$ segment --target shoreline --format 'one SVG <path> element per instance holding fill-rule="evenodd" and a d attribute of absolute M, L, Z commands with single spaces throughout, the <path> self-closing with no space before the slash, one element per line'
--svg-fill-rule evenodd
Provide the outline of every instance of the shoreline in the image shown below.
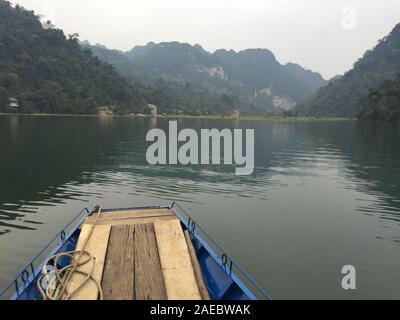
<path fill-rule="evenodd" d="M 356 121 L 356 118 L 349 118 L 327 117 L 308 117 L 304 116 L 296 117 L 274 116 L 250 116 L 241 116 L 238 118 L 233 118 L 220 115 L 202 115 L 198 116 L 190 115 L 158 115 L 157 118 L 160 119 L 188 119 L 211 120 L 219 120 L 242 121 Z M 109 118 L 132 118 L 139 119 L 152 118 L 150 115 L 146 116 L 120 115 L 104 116 L 100 115 L 84 114 L 60 114 L 38 113 L 0 113 L 0 116 L 21 116 L 44 117 L 86 117 Z"/>
<path fill-rule="evenodd" d="M 222 116 L 201 116 L 179 115 L 167 115 L 165 116 L 159 116 L 159 118 L 170 119 L 196 119 L 219 120 L 242 121 L 354 121 L 358 119 L 354 118 L 348 118 L 326 117 L 308 117 L 304 116 L 298 117 L 272 116 L 255 116 L 257 115 L 251 116 L 252 115 L 246 116 L 241 116 L 238 118 L 234 118 Z"/>

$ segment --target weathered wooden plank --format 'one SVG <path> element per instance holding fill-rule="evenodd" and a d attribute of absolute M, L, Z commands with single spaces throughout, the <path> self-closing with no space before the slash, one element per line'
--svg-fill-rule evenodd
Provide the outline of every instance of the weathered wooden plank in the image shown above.
<path fill-rule="evenodd" d="M 117 220 L 119 219 L 111 220 L 100 220 L 95 224 L 98 225 L 108 225 L 113 226 L 120 225 L 124 225 L 145 224 L 150 224 L 154 222 L 155 221 L 162 220 L 176 220 L 178 219 L 174 216 L 155 216 L 157 217 L 136 218 L 129 219 L 125 219 Z M 87 222 L 84 224 L 90 225 L 93 223 Z"/>
<path fill-rule="evenodd" d="M 195 275 L 197 284 L 202 298 L 204 300 L 210 300 L 210 297 L 209 292 L 206 286 L 203 275 L 195 250 L 193 246 L 192 240 L 188 230 L 184 230 L 186 231 L 184 233 L 190 256 Z"/>
<path fill-rule="evenodd" d="M 93 274 L 93 278 L 100 283 L 101 283 L 105 259 L 111 227 L 106 225 L 102 226 L 95 226 L 90 237 L 90 233 L 93 225 L 83 225 L 80 236 L 75 250 L 82 250 L 88 238 L 89 238 L 85 250 L 91 254 L 95 259 L 95 268 Z M 71 297 L 71 300 L 98 300 L 98 287 L 94 282 L 89 280 Z M 71 278 L 67 285 L 67 289 L 70 293 L 77 289 L 82 283 L 86 276 L 76 272 L 70 276 Z M 77 271 L 88 273 L 92 267 L 92 263 L 87 263 L 77 268 Z"/>
<path fill-rule="evenodd" d="M 102 212 L 99 217 L 99 221 L 108 220 L 123 219 L 144 218 L 148 217 L 167 216 L 172 216 L 173 214 L 170 209 L 146 209 L 144 210 L 134 210 L 118 211 L 106 212 Z M 87 223 L 91 223 L 95 220 L 96 216 L 94 215 L 87 218 L 86 221 Z"/>
<path fill-rule="evenodd" d="M 166 300 L 167 298 L 159 257 L 153 224 L 139 224 L 134 226 L 135 228 L 135 278 L 134 280 L 135 300 Z"/>
<path fill-rule="evenodd" d="M 135 269 L 134 254 L 135 250 L 134 239 L 135 228 L 134 225 L 129 226 L 125 226 L 113 226 L 111 230 L 102 280 L 102 285 L 104 297 L 105 300 L 134 300 L 134 277 Z"/>
<path fill-rule="evenodd" d="M 154 222 L 154 226 L 156 237 L 165 284 L 168 300 L 201 300 L 201 295 L 196 280 L 188 249 L 181 225 L 179 220 L 168 220 L 166 221 L 158 221 Z"/>

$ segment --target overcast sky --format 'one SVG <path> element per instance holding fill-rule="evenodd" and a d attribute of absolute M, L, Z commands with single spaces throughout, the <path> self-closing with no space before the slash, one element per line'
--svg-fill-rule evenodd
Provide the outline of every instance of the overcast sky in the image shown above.
<path fill-rule="evenodd" d="M 240 50 L 248 48 L 266 48 L 272 51 L 281 63 L 294 62 L 320 73 L 326 78 L 343 73 L 352 67 L 353 63 L 368 49 L 376 45 L 377 40 L 387 35 L 400 20 L 400 0 L 16 0 L 10 1 L 19 4 L 38 13 L 45 14 L 60 28 L 64 30 L 66 34 L 79 33 L 81 41 L 86 39 L 93 43 L 100 43 L 112 48 L 128 50 L 137 45 L 142 45 L 148 42 L 176 41 L 201 44 L 206 50 L 211 51 L 221 48 Z"/>

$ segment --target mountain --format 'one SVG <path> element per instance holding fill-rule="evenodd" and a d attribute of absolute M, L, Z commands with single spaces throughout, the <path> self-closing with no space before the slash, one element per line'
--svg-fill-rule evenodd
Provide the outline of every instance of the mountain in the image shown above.
<path fill-rule="evenodd" d="M 329 83 L 330 82 L 338 80 L 344 76 L 342 75 L 337 75 L 333 76 L 333 77 L 329 79 Z"/>
<path fill-rule="evenodd" d="M 116 113 L 125 114 L 133 112 L 144 112 L 148 103 L 158 105 L 160 113 L 211 114 L 226 114 L 238 110 L 244 114 L 264 114 L 268 112 L 282 112 L 291 108 L 309 94 L 325 83 L 321 76 L 294 64 L 281 65 L 270 51 L 263 49 L 251 49 L 238 52 L 223 50 L 209 53 L 200 46 L 176 42 L 162 43 L 149 43 L 144 46 L 138 46 L 127 52 L 111 50 L 101 45 L 92 46 L 87 42 L 79 42 L 76 35 L 65 36 L 62 30 L 56 28 L 50 23 L 42 24 L 33 11 L 29 11 L 17 5 L 13 7 L 8 1 L 0 0 L 0 112 L 8 110 L 6 106 L 12 97 L 17 99 L 20 112 L 68 113 L 95 114 L 100 106 L 113 106 Z"/>
<path fill-rule="evenodd" d="M 39 19 L 32 11 L 28 11 L 19 6 L 12 7 L 9 2 L 0 0 L 0 101 L 4 110 L 4 103 L 9 97 L 18 98 L 21 112 L 76 113 L 95 113 L 99 106 L 112 105 L 117 107 L 117 112 L 126 112 L 134 110 L 140 110 L 145 103 L 144 86 L 134 86 L 116 72 L 111 65 L 101 61 L 88 50 L 81 48 L 75 36 L 66 37 L 61 30 L 43 27 Z"/>
<path fill-rule="evenodd" d="M 330 81 L 329 84 L 319 89 L 316 94 L 311 96 L 303 103 L 296 108 L 299 113 L 304 115 L 319 116 L 353 117 L 360 112 L 361 107 L 359 103 L 360 98 L 368 94 L 370 88 L 376 88 L 386 80 L 392 80 L 400 70 L 400 24 L 398 23 L 388 36 L 379 41 L 378 45 L 374 48 L 366 52 L 362 58 L 357 61 L 352 69 L 339 78 L 334 81 Z"/>
<path fill-rule="evenodd" d="M 281 65 L 276 59 L 273 53 L 265 49 L 249 49 L 238 52 L 231 50 L 218 50 L 213 53 L 208 52 L 199 45 L 191 45 L 186 43 L 172 42 L 157 43 L 151 42 L 143 46 L 137 46 L 127 52 L 107 49 L 102 45 L 89 46 L 93 53 L 103 60 L 115 66 L 123 75 L 133 79 L 140 79 L 152 85 L 156 84 L 161 79 L 171 86 L 178 88 L 197 88 L 201 94 L 208 92 L 213 95 L 225 95 L 238 98 L 243 105 L 251 105 L 253 112 L 281 112 L 292 108 L 307 96 L 313 93 L 320 87 L 327 83 L 320 74 L 307 70 L 296 64 Z"/>
<path fill-rule="evenodd" d="M 359 102 L 362 110 L 359 112 L 358 117 L 360 120 L 381 121 L 400 121 L 400 72 L 394 80 L 385 80 L 378 88 L 370 89 L 368 94 L 362 97 Z"/>

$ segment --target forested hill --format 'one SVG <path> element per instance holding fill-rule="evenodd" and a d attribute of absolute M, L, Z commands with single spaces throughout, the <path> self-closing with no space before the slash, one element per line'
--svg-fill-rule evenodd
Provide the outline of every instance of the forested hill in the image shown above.
<path fill-rule="evenodd" d="M 127 52 L 108 49 L 101 45 L 90 46 L 89 42 L 82 42 L 83 47 L 90 47 L 99 58 L 114 65 L 123 75 L 132 79 L 141 79 L 152 85 L 157 86 L 160 80 L 179 94 L 183 94 L 188 87 L 192 89 L 191 97 L 200 101 L 210 94 L 218 96 L 223 95 L 230 97 L 236 96 L 240 104 L 253 106 L 248 112 L 260 112 L 281 113 L 292 108 L 297 103 L 301 102 L 307 96 L 313 93 L 320 87 L 327 83 L 318 73 L 307 70 L 296 64 L 289 64 L 283 65 L 279 63 L 272 52 L 266 49 L 249 49 L 237 52 L 232 50 L 221 49 L 211 53 L 205 50 L 199 44 L 193 45 L 178 42 L 150 43 L 143 46 L 137 46 Z"/>
<path fill-rule="evenodd" d="M 394 79 L 396 73 L 400 72 L 400 24 L 398 24 L 388 36 L 379 41 L 378 45 L 372 50 L 367 51 L 361 59 L 355 63 L 354 68 L 338 79 L 332 81 L 326 86 L 319 89 L 316 94 L 310 97 L 302 104 L 297 107 L 298 112 L 303 115 L 320 116 L 353 117 L 360 112 L 360 107 L 359 101 L 361 97 L 368 94 L 370 88 L 377 88 L 383 81 Z"/>
<path fill-rule="evenodd" d="M 400 72 L 394 80 L 385 80 L 378 88 L 370 89 L 368 94 L 360 99 L 361 112 L 358 114 L 358 118 L 362 120 L 377 121 L 400 121 Z"/>
<path fill-rule="evenodd" d="M 74 36 L 66 37 L 62 30 L 44 28 L 35 14 L 18 6 L 14 8 L 6 1 L 0 0 L 0 105 L 4 110 L 4 103 L 10 97 L 14 97 L 19 100 L 22 112 L 73 113 L 95 113 L 97 106 L 110 105 L 117 106 L 121 112 L 138 109 L 145 104 L 142 88 L 136 88 L 116 72 L 112 66 L 101 61 L 86 49 L 82 49 Z"/>
<path fill-rule="evenodd" d="M 162 80 L 145 84 L 142 78 L 126 79 L 109 64 L 94 56 L 90 49 L 80 47 L 76 34 L 66 37 L 62 30 L 44 27 L 35 13 L 19 6 L 13 7 L 6 1 L 0 0 L 0 111 L 9 111 L 6 106 L 10 97 L 19 99 L 20 108 L 11 112 L 73 113 L 86 114 L 96 113 L 99 106 L 114 106 L 117 113 L 145 112 L 147 103 L 158 105 L 160 112 L 194 114 L 219 114 L 228 113 L 238 109 L 246 113 L 253 113 L 250 105 L 244 104 L 232 95 L 212 93 L 206 88 L 191 86 L 179 86 Z"/>
<path fill-rule="evenodd" d="M 148 103 L 158 105 L 160 113 L 211 114 L 228 114 L 238 110 L 245 114 L 281 113 L 292 108 L 308 94 L 312 93 L 325 82 L 320 75 L 293 64 L 281 65 L 270 51 L 263 49 L 250 49 L 239 52 L 223 50 L 219 50 L 211 54 L 198 45 L 193 46 L 176 42 L 159 44 L 151 43 L 142 47 L 136 47 L 129 52 L 112 51 L 98 46 L 88 48 L 79 43 L 77 35 L 65 36 L 62 30 L 56 29 L 48 24 L 43 26 L 40 20 L 33 11 L 29 11 L 17 5 L 13 7 L 8 1 L 0 0 L 0 111 L 7 111 L 8 98 L 16 98 L 19 103 L 18 112 L 29 113 L 39 112 L 46 113 L 70 113 L 89 114 L 96 113 L 99 106 L 114 106 L 117 113 L 144 112 Z"/>

